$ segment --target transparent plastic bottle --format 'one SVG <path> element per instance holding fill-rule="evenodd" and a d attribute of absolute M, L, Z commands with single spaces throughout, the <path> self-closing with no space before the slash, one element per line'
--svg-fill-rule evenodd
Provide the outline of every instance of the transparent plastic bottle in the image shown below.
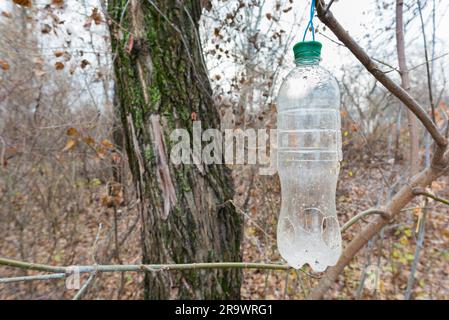
<path fill-rule="evenodd" d="M 335 200 L 336 187 L 342 155 L 341 144 L 340 96 L 338 84 L 333 76 L 327 70 L 320 66 L 321 43 L 314 41 L 296 43 L 294 49 L 296 66 L 288 75 L 281 86 L 278 97 L 278 168 L 281 184 L 282 200 L 277 232 L 277 241 L 279 250 L 283 258 L 293 267 L 299 269 L 307 262 L 316 273 L 323 271 L 329 266 L 335 265 L 341 253 L 341 238 L 339 224 L 337 218 Z"/>

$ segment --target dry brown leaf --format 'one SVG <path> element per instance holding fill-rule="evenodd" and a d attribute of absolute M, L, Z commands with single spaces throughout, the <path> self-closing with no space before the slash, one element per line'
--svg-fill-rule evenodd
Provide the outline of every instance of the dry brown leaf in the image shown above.
<path fill-rule="evenodd" d="M 95 140 L 90 136 L 87 136 L 83 138 L 83 140 L 87 145 L 91 146 L 95 144 Z"/>
<path fill-rule="evenodd" d="M 59 61 L 55 63 L 55 66 L 56 70 L 60 70 L 64 69 L 64 65 L 65 67 L 64 63 L 63 63 Z"/>
<path fill-rule="evenodd" d="M 5 71 L 8 71 L 10 68 L 9 64 L 4 60 L 0 58 L 0 68 Z"/>
<path fill-rule="evenodd" d="M 67 129 L 66 134 L 69 136 L 74 136 L 78 134 L 78 132 L 76 128 L 71 127 Z"/>
<path fill-rule="evenodd" d="M 81 61 L 81 68 L 83 69 L 88 65 L 90 65 L 90 62 L 88 60 L 84 59 Z"/>
<path fill-rule="evenodd" d="M 201 7 L 205 9 L 209 12 L 212 10 L 212 1 L 210 0 L 202 0 L 201 3 Z"/>
<path fill-rule="evenodd" d="M 69 150 L 75 147 L 76 145 L 76 141 L 72 139 L 69 139 L 66 144 L 62 151 L 64 152 Z"/>
<path fill-rule="evenodd" d="M 63 53 L 63 57 L 65 61 L 69 61 L 71 58 L 72 57 L 71 54 L 66 51 Z"/>
<path fill-rule="evenodd" d="M 44 24 L 42 27 L 41 31 L 43 34 L 47 34 L 50 33 L 51 29 L 52 29 L 50 25 L 48 24 Z"/>
<path fill-rule="evenodd" d="M 14 3 L 21 6 L 28 7 L 28 8 L 32 6 L 32 1 L 30 0 L 13 0 Z"/>
<path fill-rule="evenodd" d="M 59 51 L 55 51 L 54 54 L 56 57 L 60 57 L 64 55 L 64 51 L 63 51 L 57 50 Z"/>
<path fill-rule="evenodd" d="M 101 141 L 101 146 L 102 144 L 105 148 L 109 149 L 112 149 L 114 146 L 109 140 L 105 139 Z"/>
<path fill-rule="evenodd" d="M 94 8 L 92 11 L 92 12 L 91 16 L 90 16 L 95 23 L 97 25 L 98 25 L 102 22 L 102 18 L 99 12 L 98 8 Z"/>
<path fill-rule="evenodd" d="M 52 0 L 52 4 L 58 6 L 62 6 L 64 4 L 64 0 Z"/>

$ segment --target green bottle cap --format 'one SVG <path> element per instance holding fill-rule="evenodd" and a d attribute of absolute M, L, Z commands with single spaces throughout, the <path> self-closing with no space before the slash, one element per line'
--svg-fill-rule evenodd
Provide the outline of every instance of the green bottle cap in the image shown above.
<path fill-rule="evenodd" d="M 305 41 L 301 42 L 296 43 L 293 48 L 294 53 L 295 61 L 300 61 L 305 59 L 309 59 L 320 58 L 322 45 L 320 42 L 316 41 Z"/>

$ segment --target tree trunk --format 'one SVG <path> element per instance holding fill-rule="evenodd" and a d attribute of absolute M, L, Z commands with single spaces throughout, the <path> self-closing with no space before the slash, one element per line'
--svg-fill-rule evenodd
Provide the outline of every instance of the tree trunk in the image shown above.
<path fill-rule="evenodd" d="M 176 128 L 186 128 L 191 134 L 194 119 L 201 121 L 203 130 L 209 128 L 219 128 L 219 116 L 211 95 L 211 89 L 203 58 L 198 31 L 198 23 L 202 9 L 200 0 L 173 0 L 131 1 L 109 0 L 111 37 L 116 79 L 116 91 L 130 165 L 136 183 L 142 220 L 142 239 L 143 263 L 192 263 L 196 262 L 241 261 L 240 248 L 242 220 L 229 200 L 233 199 L 233 187 L 229 171 L 222 165 L 185 164 L 175 165 L 169 162 L 170 146 L 169 133 Z M 240 298 L 241 271 L 233 269 L 202 270 L 147 272 L 145 279 L 145 299 L 167 299 L 171 298 L 192 299 Z"/>
<path fill-rule="evenodd" d="M 403 0 L 396 0 L 396 33 L 397 47 L 398 61 L 402 84 L 401 84 L 403 89 L 410 93 L 410 81 L 409 72 L 407 66 L 405 51 L 404 29 L 403 16 Z M 409 110 L 407 110 L 410 144 L 409 154 L 410 168 L 410 176 L 413 176 L 419 172 L 420 161 L 419 152 L 419 131 L 417 120 L 414 114 Z"/>

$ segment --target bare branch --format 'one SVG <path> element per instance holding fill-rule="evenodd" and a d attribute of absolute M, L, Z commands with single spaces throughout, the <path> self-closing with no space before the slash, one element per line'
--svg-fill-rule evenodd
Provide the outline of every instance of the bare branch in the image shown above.
<path fill-rule="evenodd" d="M 426 191 L 422 189 L 414 189 L 413 191 L 414 195 L 418 196 L 419 195 L 427 197 L 432 199 L 436 201 L 444 204 L 449 205 L 449 200 L 442 198 L 439 197 L 432 193 Z"/>
<path fill-rule="evenodd" d="M 227 268 L 250 269 L 281 270 L 287 271 L 292 269 L 289 265 L 283 264 L 256 263 L 236 262 L 213 262 L 211 263 L 199 263 L 177 264 L 162 264 L 140 265 L 93 265 L 75 266 L 80 273 L 90 273 L 95 271 L 100 272 L 141 272 L 167 270 L 179 270 L 202 269 L 220 269 Z M 0 265 L 15 267 L 23 269 L 58 273 L 69 272 L 70 267 L 62 266 L 57 267 L 48 265 L 31 263 L 5 258 L 0 257 Z"/>
<path fill-rule="evenodd" d="M 388 220 L 389 218 L 388 213 L 384 211 L 379 209 L 370 209 L 360 213 L 353 217 L 345 223 L 341 229 L 342 234 L 343 233 L 353 225 L 359 221 L 360 220 L 370 215 L 377 214 L 382 216 L 386 219 Z"/>
<path fill-rule="evenodd" d="M 330 0 L 330 1 L 325 10 L 324 14 L 328 14 L 327 13 L 330 9 L 335 0 Z"/>
<path fill-rule="evenodd" d="M 44 280 L 61 279 L 66 277 L 66 273 L 56 273 L 54 274 L 39 275 L 31 276 L 12 277 L 8 278 L 0 278 L 0 284 L 18 282 L 27 281 Z"/>
<path fill-rule="evenodd" d="M 324 14 L 324 5 L 322 0 L 317 3 L 318 16 L 350 50 L 373 76 L 380 82 L 393 94 L 401 100 L 420 120 L 435 140 L 437 147 L 432 162 L 430 166 L 413 177 L 392 197 L 385 207 L 385 212 L 389 214 L 390 219 L 399 214 L 406 204 L 410 202 L 415 196 L 413 190 L 416 188 L 424 188 L 440 176 L 447 171 L 449 158 L 445 154 L 447 145 L 447 141 L 445 137 L 440 134 L 436 126 L 423 109 L 409 94 L 378 69 L 374 62 L 343 28 L 333 16 L 331 12 Z M 323 297 L 326 292 L 339 275 L 357 253 L 367 244 L 369 240 L 379 232 L 390 221 L 383 217 L 379 216 L 361 231 L 347 246 L 336 265 L 327 270 L 318 284 L 310 294 L 309 299 L 319 299 Z"/>
<path fill-rule="evenodd" d="M 381 216 L 379 216 L 366 226 L 347 246 L 336 265 L 328 269 L 310 295 L 308 299 L 321 299 L 326 292 L 336 280 L 338 276 L 349 263 L 352 259 L 368 242 L 375 235 L 390 221 Z M 415 196 L 412 189 L 418 188 L 422 188 L 428 185 L 444 173 L 444 170 L 438 169 L 430 166 L 412 178 L 410 182 L 405 184 L 392 198 L 387 204 L 385 208 L 385 212 L 388 213 L 390 218 L 392 218 L 400 213 L 404 206 L 412 200 Z"/>
<path fill-rule="evenodd" d="M 447 140 L 439 131 L 436 125 L 427 114 L 420 104 L 403 89 L 398 85 L 383 72 L 379 69 L 377 65 L 369 56 L 355 41 L 343 27 L 338 22 L 333 15 L 331 11 L 326 12 L 324 2 L 323 0 L 319 0 L 317 3 L 317 10 L 319 19 L 321 20 L 354 55 L 377 80 L 386 88 L 400 100 L 404 103 L 404 105 L 414 113 L 431 135 L 439 147 L 447 147 Z"/>
<path fill-rule="evenodd" d="M 96 275 L 96 271 L 92 272 L 88 279 L 86 281 L 77 293 L 72 300 L 80 300 L 81 298 L 85 293 L 86 292 L 89 285 L 92 284 L 93 281 Z"/>

